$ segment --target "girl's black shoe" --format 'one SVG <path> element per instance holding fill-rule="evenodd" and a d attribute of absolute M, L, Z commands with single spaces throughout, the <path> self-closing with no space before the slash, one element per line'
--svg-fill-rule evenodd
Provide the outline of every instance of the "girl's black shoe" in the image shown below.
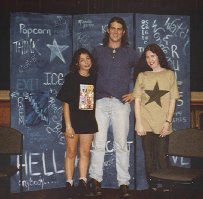
<path fill-rule="evenodd" d="M 75 194 L 74 188 L 74 184 L 72 185 L 68 182 L 66 182 L 66 199 L 73 199 L 73 198 Z"/>
<path fill-rule="evenodd" d="M 77 194 L 81 196 L 86 196 L 87 192 L 87 183 L 82 179 L 80 179 L 77 187 Z"/>

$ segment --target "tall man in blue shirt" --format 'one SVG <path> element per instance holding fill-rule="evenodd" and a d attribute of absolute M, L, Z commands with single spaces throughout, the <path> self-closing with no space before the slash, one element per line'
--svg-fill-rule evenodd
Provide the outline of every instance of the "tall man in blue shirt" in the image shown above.
<path fill-rule="evenodd" d="M 101 182 L 103 179 L 103 167 L 105 151 L 105 147 L 107 139 L 107 133 L 111 121 L 113 131 L 114 143 L 116 154 L 116 162 L 117 178 L 120 189 L 121 197 L 126 198 L 131 197 L 128 188 L 130 178 L 129 169 L 129 152 L 127 148 L 127 139 L 129 131 L 129 115 L 131 110 L 130 103 L 134 98 L 130 92 L 130 87 L 132 67 L 134 67 L 136 62 L 135 51 L 128 46 L 128 35 L 126 23 L 121 17 L 114 17 L 109 21 L 106 34 L 103 40 L 103 46 L 96 47 L 93 51 L 93 55 L 95 59 L 98 71 L 97 72 L 96 95 L 96 117 L 98 124 L 99 131 L 95 134 L 93 142 L 93 148 L 89 172 L 91 179 L 89 182 L 95 195 L 102 195 L 101 188 Z"/>

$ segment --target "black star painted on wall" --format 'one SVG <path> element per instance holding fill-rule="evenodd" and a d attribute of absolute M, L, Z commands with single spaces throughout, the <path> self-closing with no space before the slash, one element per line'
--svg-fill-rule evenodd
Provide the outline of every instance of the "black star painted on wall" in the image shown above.
<path fill-rule="evenodd" d="M 145 105 L 146 105 L 154 101 L 155 102 L 161 107 L 162 107 L 161 104 L 160 98 L 164 95 L 170 91 L 164 90 L 159 90 L 159 86 L 157 81 L 156 83 L 153 90 L 145 90 L 146 94 L 150 97 L 148 101 Z"/>

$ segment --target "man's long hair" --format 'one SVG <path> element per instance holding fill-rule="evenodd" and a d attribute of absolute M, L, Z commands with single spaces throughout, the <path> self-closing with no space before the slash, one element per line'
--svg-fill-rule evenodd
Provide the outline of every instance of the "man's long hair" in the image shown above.
<path fill-rule="evenodd" d="M 122 37 L 121 42 L 121 47 L 123 47 L 129 45 L 128 38 L 128 32 L 127 27 L 125 22 L 122 18 L 118 17 L 115 17 L 111 18 L 108 24 L 108 29 L 110 29 L 111 25 L 111 23 L 116 22 L 122 25 L 124 31 L 125 31 Z M 105 36 L 103 40 L 103 44 L 104 46 L 108 46 L 109 40 L 109 34 L 106 30 Z"/>

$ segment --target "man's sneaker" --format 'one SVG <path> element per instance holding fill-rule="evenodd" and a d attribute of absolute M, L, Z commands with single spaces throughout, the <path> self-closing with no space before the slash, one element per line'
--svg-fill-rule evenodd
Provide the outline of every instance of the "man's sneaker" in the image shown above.
<path fill-rule="evenodd" d="M 80 179 L 77 187 L 77 194 L 81 196 L 86 196 L 87 192 L 88 192 L 87 187 L 87 183 L 82 179 Z"/>
<path fill-rule="evenodd" d="M 129 189 L 128 185 L 120 185 L 120 190 L 121 198 L 130 198 L 131 196 L 130 192 L 129 194 Z"/>
<path fill-rule="evenodd" d="M 68 182 L 66 182 L 66 199 L 73 199 L 74 195 L 74 185 L 72 185 Z"/>
<path fill-rule="evenodd" d="M 102 195 L 101 184 L 101 183 L 96 180 L 92 178 L 93 179 L 90 179 L 87 186 L 88 186 L 88 192 L 89 192 L 88 196 L 101 196 Z"/>

